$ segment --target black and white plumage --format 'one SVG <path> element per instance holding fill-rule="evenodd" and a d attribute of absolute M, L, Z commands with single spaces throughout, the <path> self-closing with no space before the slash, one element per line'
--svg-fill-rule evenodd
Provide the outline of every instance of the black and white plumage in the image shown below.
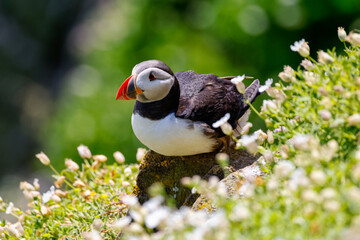
<path fill-rule="evenodd" d="M 183 156 L 211 152 L 221 147 L 223 141 L 219 141 L 224 135 L 219 128 L 213 128 L 212 124 L 222 118 L 226 113 L 230 114 L 229 124 L 236 130 L 240 119 L 250 107 L 245 102 L 246 98 L 252 103 L 259 94 L 260 81 L 256 80 L 246 89 L 244 94 L 240 94 L 231 80 L 234 77 L 218 77 L 212 74 L 200 74 L 190 71 L 173 73 L 171 69 L 163 62 L 156 60 L 149 60 L 137 64 L 133 69 L 132 74 L 120 87 L 116 99 L 127 100 L 136 99 L 132 117 L 132 126 L 135 134 L 142 143 L 154 151 L 167 156 Z"/>

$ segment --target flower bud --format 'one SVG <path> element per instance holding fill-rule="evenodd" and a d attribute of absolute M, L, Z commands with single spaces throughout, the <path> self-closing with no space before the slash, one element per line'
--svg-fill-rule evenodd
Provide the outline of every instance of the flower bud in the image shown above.
<path fill-rule="evenodd" d="M 46 154 L 42 152 L 41 152 L 37 154 L 36 153 L 36 157 L 40 160 L 42 164 L 47 165 L 51 164 L 50 163 L 50 161 Z"/>
<path fill-rule="evenodd" d="M 54 183 L 55 187 L 60 188 L 61 188 L 63 183 L 65 180 L 65 176 L 60 176 Z"/>
<path fill-rule="evenodd" d="M 263 110 L 267 111 L 265 110 L 268 110 L 277 111 L 278 109 L 277 105 L 276 104 L 273 100 L 263 100 L 263 106 L 262 104 Z"/>
<path fill-rule="evenodd" d="M 260 146 L 261 145 L 264 143 L 267 138 L 268 137 L 266 133 L 265 133 L 260 129 L 261 130 L 257 130 L 255 133 L 259 136 L 257 138 L 257 142 Z"/>
<path fill-rule="evenodd" d="M 267 140 L 269 144 L 273 144 L 274 142 L 273 132 L 271 130 L 267 130 L 267 136 L 268 136 Z"/>
<path fill-rule="evenodd" d="M 305 67 L 303 68 L 309 71 L 313 70 L 315 67 L 313 63 L 309 60 L 307 59 L 303 59 L 301 63 L 301 66 Z"/>
<path fill-rule="evenodd" d="M 284 66 L 284 71 L 279 73 L 279 75 L 278 75 L 281 80 L 285 82 L 294 82 L 296 80 L 295 77 L 295 71 L 289 66 Z"/>
<path fill-rule="evenodd" d="M 274 161 L 274 157 L 272 151 L 270 150 L 266 150 L 264 154 L 263 155 L 264 158 L 267 163 L 272 163 Z"/>
<path fill-rule="evenodd" d="M 355 46 L 360 46 L 360 34 L 358 33 L 352 32 L 351 31 L 347 37 L 346 36 L 346 41 L 348 41 L 352 46 L 357 47 Z"/>
<path fill-rule="evenodd" d="M 340 27 L 338 27 L 337 34 L 338 32 L 338 37 L 341 42 L 344 42 L 347 36 L 346 31 L 345 32 L 344 28 Z"/>
<path fill-rule="evenodd" d="M 250 129 L 253 125 L 252 123 L 248 122 L 247 122 L 241 130 L 240 134 L 243 135 L 248 134 L 248 133 Z"/>
<path fill-rule="evenodd" d="M 236 87 L 239 93 L 244 94 L 245 92 L 245 88 L 246 88 L 243 82 L 241 82 L 245 79 L 245 75 L 241 75 L 243 76 L 238 76 L 232 79 L 231 80 L 231 81 Z"/>
<path fill-rule="evenodd" d="M 123 181 L 122 184 L 122 186 L 126 188 L 130 186 L 130 183 L 127 181 Z"/>
<path fill-rule="evenodd" d="M 144 148 L 139 148 L 137 149 L 136 158 L 138 162 L 139 160 L 139 162 L 145 157 L 147 150 Z"/>
<path fill-rule="evenodd" d="M 46 216 L 50 215 L 51 211 L 47 206 L 43 205 L 41 205 L 40 211 L 42 215 Z"/>
<path fill-rule="evenodd" d="M 333 58 L 327 53 L 322 50 L 318 51 L 318 61 L 323 64 L 329 64 L 334 62 L 334 58 Z"/>
<path fill-rule="evenodd" d="M 76 171 L 79 170 L 79 165 L 77 163 L 70 159 L 65 159 L 65 165 L 68 169 L 72 171 Z"/>
<path fill-rule="evenodd" d="M 231 125 L 227 122 L 226 122 L 224 123 L 220 126 L 220 127 L 222 131 L 225 135 L 231 135 L 233 130 Z"/>
<path fill-rule="evenodd" d="M 281 178 L 285 178 L 289 176 L 295 170 L 295 166 L 291 161 L 287 160 L 282 160 L 278 162 L 278 163 L 274 168 L 274 172 L 277 177 Z"/>
<path fill-rule="evenodd" d="M 349 126 L 356 126 L 360 124 L 360 114 L 356 113 L 352 115 L 347 118 L 347 123 L 348 121 Z"/>
<path fill-rule="evenodd" d="M 117 163 L 122 164 L 125 162 L 125 158 L 123 154 L 119 151 L 116 151 L 113 155 Z"/>
<path fill-rule="evenodd" d="M 325 97 L 321 100 L 320 104 L 326 108 L 327 109 L 331 109 L 333 107 L 333 103 L 329 97 Z"/>
<path fill-rule="evenodd" d="M 304 78 L 307 84 L 311 85 L 315 83 L 316 81 L 316 76 L 313 72 L 305 71 L 304 74 Z"/>
<path fill-rule="evenodd" d="M 326 121 L 330 120 L 332 116 L 330 112 L 328 110 L 324 109 L 323 109 L 319 111 L 319 113 L 322 119 Z"/>
<path fill-rule="evenodd" d="M 90 159 L 92 156 L 91 152 L 88 147 L 84 145 L 80 145 L 77 149 L 80 156 L 80 157 L 86 159 L 84 158 Z"/>
<path fill-rule="evenodd" d="M 341 207 L 339 202 L 335 200 L 327 200 L 329 201 L 325 201 L 324 206 L 325 209 L 332 212 L 338 211 L 340 208 Z"/>
<path fill-rule="evenodd" d="M 51 200 L 55 202 L 55 203 L 60 202 L 61 202 L 61 198 L 58 196 L 54 194 L 51 196 Z"/>
<path fill-rule="evenodd" d="M 23 182 L 20 182 L 20 190 L 33 191 L 35 190 L 34 186 L 29 183 L 25 181 L 21 181 Z"/>
<path fill-rule="evenodd" d="M 310 53 L 310 48 L 307 42 L 303 42 L 300 47 L 298 53 L 299 51 L 299 54 L 303 57 L 308 57 Z"/>
<path fill-rule="evenodd" d="M 92 225 L 94 229 L 100 232 L 101 231 L 104 224 L 103 223 L 101 219 L 97 218 L 93 221 Z"/>
<path fill-rule="evenodd" d="M 75 180 L 73 184 L 75 187 L 82 188 L 86 186 L 85 183 L 84 184 L 81 180 L 77 179 L 78 180 Z"/>
<path fill-rule="evenodd" d="M 94 155 L 93 157 L 94 161 L 97 161 L 103 163 L 107 161 L 107 157 L 104 155 Z"/>
<path fill-rule="evenodd" d="M 326 182 L 326 176 L 324 172 L 319 170 L 315 170 L 313 171 L 312 171 L 310 175 L 310 179 L 315 183 L 319 185 L 324 185 Z"/>

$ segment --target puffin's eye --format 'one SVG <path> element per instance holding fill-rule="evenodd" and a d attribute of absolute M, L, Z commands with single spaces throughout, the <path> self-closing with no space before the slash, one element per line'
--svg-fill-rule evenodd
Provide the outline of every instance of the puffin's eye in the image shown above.
<path fill-rule="evenodd" d="M 151 73 L 149 75 L 149 79 L 150 81 L 155 80 L 155 76 Z"/>

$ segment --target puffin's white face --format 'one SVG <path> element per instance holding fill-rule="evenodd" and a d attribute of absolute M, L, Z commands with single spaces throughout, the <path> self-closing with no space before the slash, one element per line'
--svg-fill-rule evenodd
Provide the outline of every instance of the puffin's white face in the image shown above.
<path fill-rule="evenodd" d="M 148 68 L 144 70 L 137 74 L 134 72 L 135 66 L 132 74 L 135 78 L 134 82 L 135 88 L 140 89 L 142 93 L 138 93 L 136 96 L 136 99 L 141 102 L 151 102 L 161 100 L 167 96 L 174 83 L 174 76 L 169 74 L 163 70 L 158 68 Z"/>

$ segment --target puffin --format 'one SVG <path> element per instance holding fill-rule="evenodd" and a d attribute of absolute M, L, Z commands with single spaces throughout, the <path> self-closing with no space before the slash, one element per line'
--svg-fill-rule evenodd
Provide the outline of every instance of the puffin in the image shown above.
<path fill-rule="evenodd" d="M 200 74 L 193 71 L 173 72 L 170 67 L 160 60 L 148 60 L 135 65 L 130 76 L 121 85 L 116 96 L 116 100 L 136 100 L 131 119 L 131 123 L 134 133 L 141 143 L 157 153 L 167 156 L 187 156 L 218 151 L 224 146 L 224 138 L 228 137 L 220 129 L 212 125 L 227 115 L 227 121 L 238 133 L 244 118 L 246 123 L 250 106 L 245 102 L 253 102 L 260 93 L 259 89 L 260 85 L 259 80 L 255 80 L 246 88 L 243 94 L 239 93 L 236 87 L 231 81 L 236 76 L 220 77 L 213 74 Z"/>

